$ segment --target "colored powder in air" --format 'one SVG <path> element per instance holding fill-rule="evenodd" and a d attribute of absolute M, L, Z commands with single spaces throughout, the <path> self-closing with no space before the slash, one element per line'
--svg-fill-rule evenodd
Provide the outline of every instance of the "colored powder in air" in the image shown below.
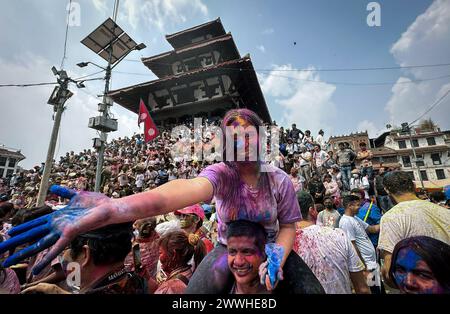
<path fill-rule="evenodd" d="M 284 255 L 284 247 L 278 244 L 274 243 L 268 243 L 265 247 L 265 252 L 267 256 L 268 264 L 268 272 L 271 285 L 274 286 L 277 278 L 277 273 L 281 265 L 282 260 Z"/>

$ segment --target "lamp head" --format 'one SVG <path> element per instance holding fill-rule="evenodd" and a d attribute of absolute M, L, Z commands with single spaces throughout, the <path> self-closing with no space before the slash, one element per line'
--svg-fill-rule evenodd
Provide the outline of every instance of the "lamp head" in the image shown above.
<path fill-rule="evenodd" d="M 135 48 L 135 50 L 139 50 L 138 51 L 143 49 L 147 47 L 146 46 L 144 43 L 142 43 L 138 44 Z"/>

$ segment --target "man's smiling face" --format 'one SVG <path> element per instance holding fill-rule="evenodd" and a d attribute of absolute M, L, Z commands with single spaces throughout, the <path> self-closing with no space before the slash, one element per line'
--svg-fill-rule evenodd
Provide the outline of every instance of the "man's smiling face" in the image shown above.
<path fill-rule="evenodd" d="M 227 240 L 228 256 L 228 265 L 238 285 L 248 285 L 259 281 L 259 276 L 258 272 L 260 264 L 264 261 L 265 257 L 258 247 L 255 243 L 255 238 L 242 236 L 240 237 L 231 237 Z"/>

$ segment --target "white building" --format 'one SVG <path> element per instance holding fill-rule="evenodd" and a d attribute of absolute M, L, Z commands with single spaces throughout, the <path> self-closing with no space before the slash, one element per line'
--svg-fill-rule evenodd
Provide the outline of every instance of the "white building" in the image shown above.
<path fill-rule="evenodd" d="M 6 147 L 2 145 L 0 145 L 0 178 L 4 178 L 15 173 L 18 168 L 18 164 L 21 160 L 25 159 L 25 156 L 19 151 L 21 150 L 14 150 Z"/>
<path fill-rule="evenodd" d="M 415 181 L 420 181 L 418 165 L 420 169 L 420 175 L 423 181 L 428 181 L 433 183 L 433 181 L 450 179 L 450 148 L 448 144 L 449 139 L 447 138 L 448 134 L 441 132 L 438 127 L 433 130 L 429 130 L 411 129 L 411 138 L 408 133 L 396 132 L 391 132 L 385 139 L 384 146 L 396 151 L 398 157 L 398 161 L 401 165 L 402 170 L 409 173 L 413 176 Z M 415 149 L 417 160 L 414 159 L 413 147 Z"/>

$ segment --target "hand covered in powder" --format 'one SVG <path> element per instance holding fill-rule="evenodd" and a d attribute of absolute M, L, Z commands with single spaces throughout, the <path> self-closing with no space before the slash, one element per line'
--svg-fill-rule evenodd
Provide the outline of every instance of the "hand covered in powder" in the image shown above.
<path fill-rule="evenodd" d="M 278 267 L 275 277 L 270 278 L 269 269 L 269 261 L 267 260 L 261 264 L 259 268 L 259 272 L 260 280 L 261 285 L 265 285 L 268 291 L 273 291 L 277 286 L 279 281 L 284 279 L 282 267 Z"/>
<path fill-rule="evenodd" d="M 115 201 L 100 193 L 86 192 L 82 192 L 78 193 L 72 190 L 58 186 L 51 186 L 51 192 L 65 198 L 70 198 L 69 204 L 65 207 L 52 213 L 19 225 L 11 229 L 8 233 L 12 238 L 0 243 L 0 254 L 21 245 L 29 243 L 29 246 L 14 254 L 8 257 L 3 264 L 4 267 L 8 267 L 17 263 L 22 260 L 34 255 L 47 248 L 53 246 L 48 253 L 39 264 L 35 265 L 33 269 L 33 274 L 39 274 L 42 269 L 47 265 L 78 235 L 99 228 L 108 224 L 110 217 L 111 210 L 117 207 Z"/>

